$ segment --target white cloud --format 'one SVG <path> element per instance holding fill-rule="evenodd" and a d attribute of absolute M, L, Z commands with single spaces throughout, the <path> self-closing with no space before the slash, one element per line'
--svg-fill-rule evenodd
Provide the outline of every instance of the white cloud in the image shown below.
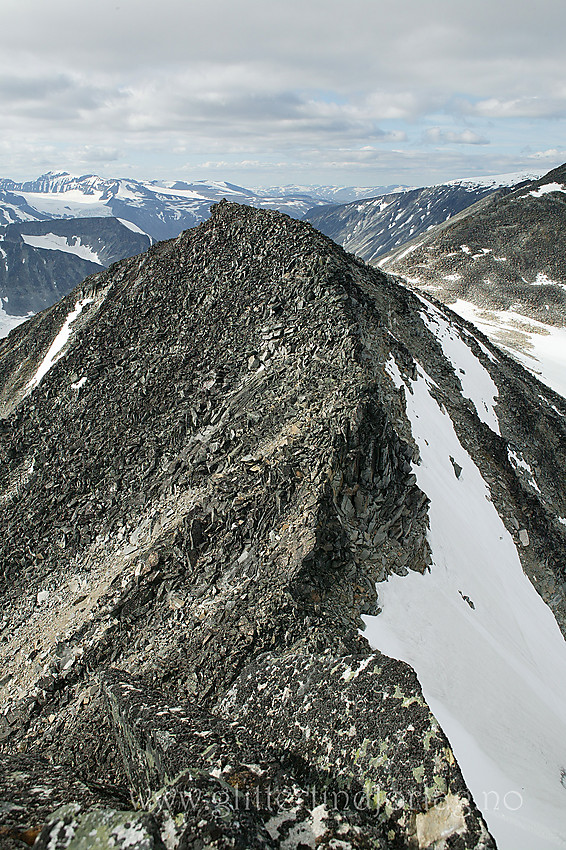
<path fill-rule="evenodd" d="M 51 147 L 55 168 L 69 167 L 68 156 L 87 166 L 116 163 L 127 148 L 132 167 L 159 167 L 161 176 L 175 176 L 176 170 L 193 162 L 306 162 L 366 162 L 357 153 L 392 146 L 412 148 L 425 144 L 483 147 L 485 170 L 505 152 L 518 168 L 525 144 L 532 150 L 561 149 L 566 111 L 566 66 L 562 35 L 566 21 L 566 7 L 552 0 L 519 6 L 510 0 L 461 0 L 405 0 L 393 7 L 388 0 L 277 0 L 210 0 L 200 4 L 179 0 L 160 0 L 158 10 L 150 0 L 98 0 L 96 7 L 70 0 L 7 0 L 3 5 L 0 62 L 0 107 L 8 148 L 0 146 L 0 174 L 30 176 Z M 438 167 L 429 160 L 422 174 L 423 183 Z M 385 182 L 397 181 L 397 174 L 381 175 Z"/>
<path fill-rule="evenodd" d="M 468 111 L 491 118 L 519 117 L 530 118 L 547 118 L 566 117 L 566 94 L 560 97 L 533 96 L 508 99 L 502 99 L 495 97 L 480 101 L 470 106 Z"/>
<path fill-rule="evenodd" d="M 466 129 L 459 131 L 454 131 L 443 129 L 440 127 L 433 127 L 425 129 L 424 138 L 425 142 L 435 144 L 458 144 L 481 145 L 489 144 L 489 140 L 470 129 Z"/>
<path fill-rule="evenodd" d="M 553 162 L 561 162 L 566 161 L 566 149 L 560 150 L 556 148 L 553 148 L 542 151 L 538 151 L 528 154 L 528 159 L 541 160 L 541 161 L 546 160 Z"/>

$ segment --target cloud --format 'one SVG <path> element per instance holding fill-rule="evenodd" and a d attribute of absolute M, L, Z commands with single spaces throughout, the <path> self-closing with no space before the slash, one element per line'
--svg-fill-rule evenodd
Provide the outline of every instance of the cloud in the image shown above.
<path fill-rule="evenodd" d="M 456 144 L 479 145 L 485 145 L 489 144 L 489 140 L 470 129 L 466 129 L 459 131 L 452 131 L 443 129 L 439 127 L 426 128 L 424 135 L 424 142 L 432 144 Z"/>
<path fill-rule="evenodd" d="M 120 151 L 128 149 L 129 166 L 160 170 L 155 176 L 171 176 L 191 162 L 257 163 L 257 174 L 279 162 L 301 170 L 311 155 L 313 167 L 339 168 L 363 169 L 370 160 L 380 169 L 420 161 L 423 181 L 436 172 L 438 161 L 450 172 L 452 160 L 409 159 L 411 152 L 433 143 L 447 153 L 450 146 L 483 148 L 484 174 L 503 150 L 513 160 L 512 171 L 525 159 L 524 145 L 532 150 L 561 149 L 566 109 L 566 65 L 562 34 L 566 25 L 566 6 L 551 0 L 519 5 L 508 0 L 455 3 L 451 0 L 404 0 L 392 7 L 389 0 L 284 0 L 209 0 L 205 3 L 161 0 L 157 10 L 153 0 L 98 0 L 96 7 L 73 0 L 6 0 L 2 10 L 2 51 L 0 55 L 0 106 L 5 134 L 13 144 L 0 148 L 0 173 L 13 175 L 16 168 L 29 174 L 40 160 L 53 156 L 55 169 L 70 167 L 65 157 L 90 168 L 120 162 Z M 385 158 L 385 146 L 402 151 Z M 384 177 L 385 183 L 398 180 L 394 172 Z"/>
<path fill-rule="evenodd" d="M 566 160 L 566 149 L 561 149 L 553 148 L 542 151 L 538 151 L 528 154 L 528 159 L 544 161 L 545 160 L 562 163 Z"/>
<path fill-rule="evenodd" d="M 560 97 L 531 96 L 509 99 L 502 99 L 495 97 L 480 101 L 468 107 L 467 112 L 490 118 L 558 118 L 566 117 L 566 93 Z"/>

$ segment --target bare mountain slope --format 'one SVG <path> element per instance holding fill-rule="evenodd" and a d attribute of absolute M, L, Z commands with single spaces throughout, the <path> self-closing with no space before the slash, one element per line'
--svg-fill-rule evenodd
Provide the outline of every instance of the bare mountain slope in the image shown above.
<path fill-rule="evenodd" d="M 71 294 L 0 341 L 0 560 L 4 571 L 0 780 L 10 834 L 42 827 L 37 847 L 77 848 L 80 835 L 112 832 L 124 848 L 133 833 L 148 846 L 284 847 L 477 848 L 503 848 L 544 850 L 564 843 L 565 697 L 566 564 L 566 404 L 462 321 L 349 255 L 310 226 L 277 213 L 221 202 L 204 224 L 88 279 Z M 53 813 L 48 799 L 75 805 Z"/>
<path fill-rule="evenodd" d="M 566 225 L 566 165 L 507 194 L 497 193 L 477 203 L 454 218 L 381 258 L 378 265 L 390 272 L 401 275 L 414 286 L 431 293 L 482 327 L 499 344 L 505 347 L 562 393 L 566 393 L 566 381 L 560 379 L 560 373 L 566 374 Z"/>
<path fill-rule="evenodd" d="M 520 175 L 501 176 L 492 178 L 461 180 L 433 186 L 394 192 L 345 204 L 318 207 L 308 211 L 303 218 L 350 251 L 371 263 L 412 239 L 426 233 L 430 228 L 448 220 L 481 199 L 490 195 L 497 190 L 504 192 L 508 190 L 509 181 L 519 182 Z"/>

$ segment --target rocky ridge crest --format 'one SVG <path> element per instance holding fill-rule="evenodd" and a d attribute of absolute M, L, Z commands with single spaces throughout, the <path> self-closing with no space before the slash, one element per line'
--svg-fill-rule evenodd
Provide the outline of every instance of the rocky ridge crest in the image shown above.
<path fill-rule="evenodd" d="M 566 493 L 557 471 L 566 461 L 566 409 L 561 401 L 454 316 L 474 352 L 498 383 L 501 437 L 481 422 L 454 369 L 421 316 L 422 303 L 414 294 L 352 257 L 312 228 L 276 213 L 221 202 L 209 221 L 85 281 L 74 293 L 0 341 L 0 434 L 4 627 L 1 731 L 7 787 L 23 753 L 63 766 L 115 813 L 94 827 L 89 797 L 69 787 L 65 802 L 76 806 L 51 819 L 30 800 L 14 802 L 9 830 L 44 827 L 39 846 L 90 827 L 119 833 L 128 817 L 151 847 L 173 835 L 168 846 L 241 846 L 325 846 L 429 847 L 442 838 L 447 848 L 494 847 L 441 729 L 425 703 L 418 682 L 408 666 L 373 652 L 360 634 L 362 614 L 378 613 L 377 585 L 389 575 L 428 569 L 427 502 L 411 469 L 419 456 L 400 394 L 384 369 L 391 352 L 407 377 L 421 364 L 437 383 L 437 399 L 450 413 L 461 440 L 480 465 L 501 516 L 514 537 L 528 530 L 522 565 L 565 630 L 564 531 L 554 518 L 566 515 Z M 79 301 L 83 305 L 63 355 L 30 393 L 29 383 L 63 322 Z M 536 469 L 539 495 L 507 458 L 510 444 Z M 267 788 L 287 794 L 284 814 L 266 805 Z M 367 807 L 344 806 L 340 790 L 370 800 Z M 147 813 L 116 816 L 125 799 Z M 329 790 L 324 804 L 308 795 L 312 786 Z M 258 803 L 240 808 L 259 789 Z"/>

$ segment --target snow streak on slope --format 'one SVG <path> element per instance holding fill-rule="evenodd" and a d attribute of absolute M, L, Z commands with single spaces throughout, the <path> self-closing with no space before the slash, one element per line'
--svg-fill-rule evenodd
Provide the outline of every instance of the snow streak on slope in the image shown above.
<path fill-rule="evenodd" d="M 102 265 L 103 265 L 98 255 L 87 245 L 82 244 L 80 237 L 70 237 L 62 236 L 51 233 L 43 235 L 36 235 L 22 234 L 22 238 L 25 243 L 33 247 L 48 250 L 56 250 L 73 254 L 85 260 Z"/>
<path fill-rule="evenodd" d="M 69 339 L 71 331 L 71 326 L 86 305 L 92 302 L 93 298 L 85 298 L 81 301 L 77 301 L 75 305 L 75 309 L 68 315 L 61 329 L 57 335 L 34 376 L 29 382 L 26 388 L 28 392 L 35 388 L 46 374 L 62 355 L 63 350 Z"/>
<path fill-rule="evenodd" d="M 468 346 L 461 338 L 457 330 L 437 308 L 420 296 L 418 296 L 425 306 L 425 310 L 421 312 L 421 316 L 427 327 L 438 339 L 445 355 L 452 365 L 456 374 L 460 381 L 464 396 L 472 401 L 475 407 L 479 418 L 495 433 L 500 435 L 499 423 L 494 408 L 494 404 L 498 396 L 498 389 L 490 375 Z"/>
<path fill-rule="evenodd" d="M 513 311 L 504 311 L 486 310 L 459 298 L 455 303 L 450 305 L 451 309 L 475 325 L 498 346 L 503 349 L 532 373 L 542 382 L 561 395 L 566 397 L 566 329 L 548 325 Z"/>
<path fill-rule="evenodd" d="M 382 614 L 366 618 L 366 635 L 373 647 L 409 663 L 417 672 L 426 698 L 448 736 L 466 780 L 501 850 L 547 850 L 566 846 L 566 788 L 562 783 L 566 766 L 566 645 L 552 614 L 525 576 L 513 541 L 491 501 L 489 489 L 469 454 L 462 448 L 450 418 L 429 392 L 434 383 L 419 366 L 417 379 L 406 385 L 393 358 L 389 359 L 388 372 L 395 384 L 404 389 L 407 412 L 422 460 L 414 469 L 419 486 L 430 499 L 428 536 L 433 558 L 430 574 L 391 575 L 388 581 L 377 585 Z M 452 460 L 462 468 L 457 478 Z"/>

